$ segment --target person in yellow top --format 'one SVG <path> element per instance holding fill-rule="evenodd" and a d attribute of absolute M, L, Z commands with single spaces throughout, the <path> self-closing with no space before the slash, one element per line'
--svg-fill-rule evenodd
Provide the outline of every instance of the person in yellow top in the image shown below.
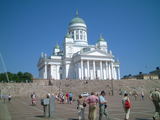
<path fill-rule="evenodd" d="M 152 101 L 155 107 L 155 113 L 153 117 L 153 120 L 160 120 L 160 92 L 158 90 L 160 89 L 156 88 L 155 91 L 151 92 L 150 97 L 150 98 Z"/>
<path fill-rule="evenodd" d="M 122 103 L 125 113 L 125 119 L 123 120 L 129 120 L 130 111 L 131 107 L 131 103 L 127 93 L 125 93 L 123 99 L 122 98 Z"/>

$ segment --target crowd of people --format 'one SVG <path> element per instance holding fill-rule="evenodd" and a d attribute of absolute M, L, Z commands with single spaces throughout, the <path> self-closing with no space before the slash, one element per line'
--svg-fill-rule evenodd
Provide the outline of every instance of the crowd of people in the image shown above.
<path fill-rule="evenodd" d="M 106 96 L 106 92 L 105 91 L 101 91 L 100 94 L 93 92 L 88 96 L 87 97 L 85 96 L 79 95 L 77 101 L 78 119 L 81 120 L 85 120 L 85 109 L 87 105 L 89 109 L 88 116 L 88 120 L 96 120 L 97 116 L 97 111 L 99 107 L 99 120 L 102 120 L 103 116 L 106 120 L 111 120 L 111 119 L 108 112 L 108 104 Z M 130 113 L 131 109 L 131 102 L 130 98 L 131 96 L 135 97 L 136 96 L 135 100 L 137 100 L 137 98 L 138 94 L 134 92 L 134 94 L 132 94 L 129 92 L 125 91 L 123 94 L 119 94 L 123 96 L 122 99 L 122 106 L 124 110 L 125 116 L 124 115 L 124 120 L 129 120 Z M 150 93 L 150 98 L 152 101 L 155 107 L 155 113 L 153 117 L 153 120 L 160 120 L 160 91 L 157 87 L 155 90 Z M 65 93 L 61 92 L 56 95 L 54 95 L 59 104 L 72 104 L 73 100 L 73 93 L 71 92 L 67 92 Z M 32 105 L 35 105 L 36 103 L 36 94 L 34 93 L 31 94 L 32 101 Z M 143 101 L 144 99 L 144 91 L 141 91 L 140 96 Z M 47 96 L 48 99 L 50 97 L 50 93 L 48 93 Z"/>

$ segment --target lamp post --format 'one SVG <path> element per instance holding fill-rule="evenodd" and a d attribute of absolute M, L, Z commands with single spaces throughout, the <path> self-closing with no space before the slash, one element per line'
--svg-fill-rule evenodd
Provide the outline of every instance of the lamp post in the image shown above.
<path fill-rule="evenodd" d="M 7 80 L 7 82 L 9 82 L 9 78 L 7 72 L 5 64 L 2 56 L 0 52 L 0 56 L 2 63 L 5 73 Z"/>
<path fill-rule="evenodd" d="M 112 96 L 114 96 L 114 90 L 113 81 L 113 77 L 111 80 L 111 86 Z"/>

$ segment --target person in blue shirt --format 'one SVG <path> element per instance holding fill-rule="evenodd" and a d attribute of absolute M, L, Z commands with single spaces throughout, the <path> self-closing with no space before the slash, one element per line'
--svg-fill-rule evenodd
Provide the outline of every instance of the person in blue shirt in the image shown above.
<path fill-rule="evenodd" d="M 99 97 L 99 120 L 102 120 L 103 116 L 105 116 L 106 120 L 109 120 L 109 116 L 107 110 L 107 101 L 105 97 L 106 94 L 105 91 L 101 91 L 101 93 Z"/>
<path fill-rule="evenodd" d="M 73 93 L 71 92 L 69 92 L 69 103 L 72 104 L 73 97 Z"/>

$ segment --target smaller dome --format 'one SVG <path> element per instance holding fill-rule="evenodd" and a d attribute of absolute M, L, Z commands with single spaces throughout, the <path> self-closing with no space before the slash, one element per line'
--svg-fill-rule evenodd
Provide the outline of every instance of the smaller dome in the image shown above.
<path fill-rule="evenodd" d="M 105 40 L 100 33 L 100 37 L 98 41 L 105 41 Z"/>
<path fill-rule="evenodd" d="M 65 37 L 66 38 L 72 38 L 70 34 L 68 32 Z"/>
<path fill-rule="evenodd" d="M 55 47 L 55 49 L 60 49 L 60 46 L 57 44 Z"/>

